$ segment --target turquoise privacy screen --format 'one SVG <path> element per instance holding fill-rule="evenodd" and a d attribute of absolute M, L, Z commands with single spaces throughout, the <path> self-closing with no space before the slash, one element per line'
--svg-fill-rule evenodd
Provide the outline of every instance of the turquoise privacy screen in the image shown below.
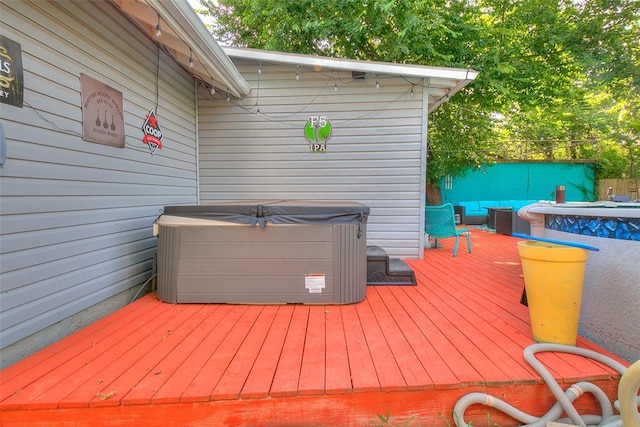
<path fill-rule="evenodd" d="M 595 201 L 595 163 L 572 163 L 566 162 L 550 163 L 542 162 L 538 163 L 520 162 L 517 163 L 501 163 L 481 169 L 467 172 L 462 176 L 442 180 L 441 185 L 442 199 L 443 203 L 449 202 L 455 205 L 462 201 L 499 200 L 555 200 L 555 188 L 559 185 L 565 185 L 565 202 Z"/>

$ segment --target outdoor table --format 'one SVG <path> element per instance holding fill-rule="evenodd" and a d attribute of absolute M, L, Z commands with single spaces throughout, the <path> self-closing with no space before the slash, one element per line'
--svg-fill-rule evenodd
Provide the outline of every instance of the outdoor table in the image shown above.
<path fill-rule="evenodd" d="M 509 224 L 511 224 L 511 213 L 513 208 L 509 206 L 493 206 L 491 207 L 484 207 L 487 211 L 487 227 L 492 229 L 496 229 L 497 225 L 496 221 L 498 213 L 508 212 Z M 502 226 L 506 215 L 502 214 L 500 218 L 501 220 L 501 226 Z"/>

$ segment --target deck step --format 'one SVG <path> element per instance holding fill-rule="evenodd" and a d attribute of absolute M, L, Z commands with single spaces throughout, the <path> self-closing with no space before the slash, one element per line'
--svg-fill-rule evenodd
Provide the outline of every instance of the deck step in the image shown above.
<path fill-rule="evenodd" d="M 384 249 L 378 246 L 367 246 L 367 285 L 373 286 L 392 285 L 399 285 L 414 286 L 417 284 L 413 270 L 403 260 L 396 258 L 390 258 Z"/>

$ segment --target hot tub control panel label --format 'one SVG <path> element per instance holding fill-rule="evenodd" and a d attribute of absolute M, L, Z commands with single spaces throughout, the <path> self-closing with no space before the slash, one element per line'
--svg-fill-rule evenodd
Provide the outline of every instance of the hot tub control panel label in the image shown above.
<path fill-rule="evenodd" d="M 305 288 L 308 289 L 309 293 L 321 293 L 325 287 L 325 274 L 305 274 Z"/>

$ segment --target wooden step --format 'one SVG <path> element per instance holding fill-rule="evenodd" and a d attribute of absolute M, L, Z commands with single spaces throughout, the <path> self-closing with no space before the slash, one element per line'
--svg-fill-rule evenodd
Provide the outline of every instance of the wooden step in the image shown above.
<path fill-rule="evenodd" d="M 384 249 L 378 246 L 367 246 L 367 285 L 374 286 L 397 285 L 414 286 L 417 284 L 413 270 L 403 260 L 396 258 L 390 258 Z"/>

